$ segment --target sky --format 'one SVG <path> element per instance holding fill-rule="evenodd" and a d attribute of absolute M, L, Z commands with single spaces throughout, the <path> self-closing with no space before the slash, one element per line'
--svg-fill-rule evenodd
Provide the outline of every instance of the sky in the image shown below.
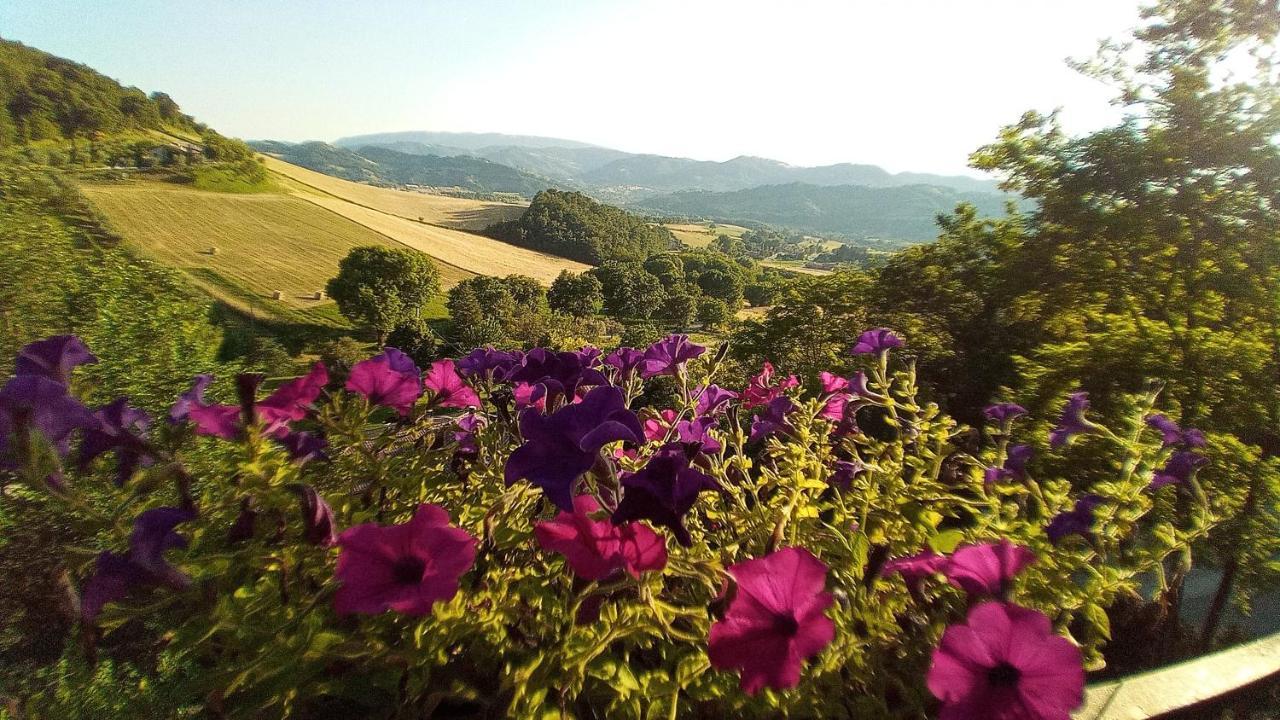
<path fill-rule="evenodd" d="M 895 171 L 967 173 L 967 156 L 1028 110 L 1061 110 L 1067 131 L 1085 132 L 1116 121 L 1111 89 L 1066 67 L 1067 57 L 1088 57 L 1103 37 L 1123 38 L 1138 21 L 1139 0 L 603 0 L 5 0 L 0 3 L 0 35 L 86 64 L 128 85 L 168 92 L 189 113 L 223 133 L 248 139 L 323 140 L 364 133 L 409 130 L 503 132 L 568 138 L 625 150 L 720 161 L 740 155 L 769 157 L 798 165 L 871 162 Z"/>

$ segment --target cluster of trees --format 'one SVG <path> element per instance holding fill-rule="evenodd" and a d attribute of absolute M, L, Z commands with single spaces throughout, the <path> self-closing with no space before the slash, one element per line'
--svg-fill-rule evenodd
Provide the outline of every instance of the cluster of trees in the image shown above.
<path fill-rule="evenodd" d="M 678 247 L 678 242 L 669 231 L 618 208 L 602 204 L 580 193 L 548 189 L 538 193 L 527 210 L 516 220 L 498 223 L 486 229 L 486 234 L 509 243 L 592 264 L 602 264 L 610 261 L 631 262 L 643 261 L 653 254 Z"/>
<path fill-rule="evenodd" d="M 157 92 L 148 95 L 135 88 L 127 88 L 83 65 L 59 58 L 12 41 L 0 40 L 0 76 L 6 80 L 0 84 L 0 148 L 39 140 L 88 138 L 97 133 L 110 133 L 133 129 L 177 129 L 193 132 L 204 130 L 166 94 Z"/>
<path fill-rule="evenodd" d="M 748 323 L 735 339 L 735 351 L 747 367 L 767 358 L 801 375 L 840 363 L 847 327 L 887 324 L 909 335 L 924 383 L 951 412 L 977 425 L 982 405 L 1006 391 L 1044 418 L 1071 389 L 1089 390 L 1103 416 L 1122 412 L 1109 401 L 1162 380 L 1160 408 L 1186 424 L 1211 431 L 1211 449 L 1222 462 L 1237 463 L 1238 474 L 1206 471 L 1206 483 L 1220 513 L 1231 519 L 1203 554 L 1225 571 L 1200 637 L 1211 643 L 1230 597 L 1245 601 L 1256 590 L 1280 587 L 1280 389 L 1280 147 L 1280 97 L 1274 64 L 1260 63 L 1257 78 L 1223 81 L 1221 59 L 1267 46 L 1280 30 L 1280 11 L 1274 3 L 1232 0 L 1211 3 L 1163 0 L 1147 11 L 1148 24 L 1135 38 L 1146 55 L 1137 66 L 1125 62 L 1122 48 L 1109 48 L 1081 69 L 1118 85 L 1130 116 L 1118 125 L 1076 138 L 1063 133 L 1055 117 L 1029 113 L 973 156 L 975 167 L 1001 172 L 1007 188 L 1034 202 L 1032 210 L 987 217 L 970 205 L 940 219 L 940 240 L 897 253 L 877 269 L 800 283 L 791 298 L 760 322 Z M 1168 604 L 1177 610 L 1185 568 L 1170 562 Z"/>

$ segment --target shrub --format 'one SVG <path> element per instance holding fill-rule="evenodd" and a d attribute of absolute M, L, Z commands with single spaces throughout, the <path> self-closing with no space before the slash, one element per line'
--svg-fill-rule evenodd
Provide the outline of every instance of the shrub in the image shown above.
<path fill-rule="evenodd" d="M 804 395 L 799 380 L 766 367 L 737 393 L 712 386 L 725 358 L 675 334 L 643 350 L 555 352 L 482 349 L 421 371 L 394 349 L 352 367 L 345 389 L 326 396 L 323 365 L 257 400 L 256 377 L 239 378 L 239 405 L 208 405 L 202 382 L 175 405 L 172 424 L 136 425 L 124 405 L 92 422 L 64 383 L 87 352 L 74 338 L 57 338 L 25 348 L 0 403 L 17 441 L 5 446 L 24 496 L 50 496 L 98 539 L 99 556 L 76 571 L 82 625 L 108 639 L 136 621 L 164 628 L 164 646 L 200 670 L 185 687 L 218 714 L 391 717 L 464 709 L 471 715 L 526 717 L 921 717 L 942 703 L 1002 715 L 1018 689 L 1039 694 L 1038 711 L 1062 717 L 1080 701 L 1085 669 L 1102 667 L 1112 601 L 1147 591 L 1140 580 L 1181 561 L 1214 524 L 1216 508 L 1195 477 L 1201 465 L 1218 463 L 1200 432 L 1151 416 L 1155 392 L 1127 400 L 1131 415 L 1116 428 L 1095 422 L 1084 393 L 1072 394 L 1057 422 L 1030 422 L 1016 404 L 991 405 L 985 443 L 915 395 L 915 368 L 897 358 L 902 339 L 881 328 L 861 334 L 851 350 L 863 369 L 851 379 L 823 373 L 820 394 Z M 90 464 L 120 483 L 96 481 L 61 462 L 79 432 L 81 454 L 113 453 L 119 464 Z M 1070 478 L 1044 472 L 1066 451 L 1086 470 Z M 670 406 L 638 407 L 653 382 L 671 388 Z M 1021 686 L 1034 669 L 1037 687 Z"/>

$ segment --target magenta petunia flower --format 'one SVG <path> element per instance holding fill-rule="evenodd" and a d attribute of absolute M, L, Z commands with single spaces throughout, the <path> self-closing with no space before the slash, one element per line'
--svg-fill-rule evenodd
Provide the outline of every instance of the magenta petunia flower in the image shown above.
<path fill-rule="evenodd" d="M 862 333 L 850 352 L 854 355 L 869 354 L 878 354 L 896 348 L 902 347 L 904 343 L 893 331 L 887 328 L 875 328 Z"/>
<path fill-rule="evenodd" d="M 422 393 L 422 385 L 419 375 L 419 370 L 412 359 L 396 348 L 388 347 L 379 356 L 354 364 L 349 374 L 345 389 L 362 395 L 372 404 L 393 408 L 401 415 L 407 415 Z"/>
<path fill-rule="evenodd" d="M 701 492 L 721 489 L 716 480 L 692 467 L 684 446 L 678 443 L 671 443 L 658 450 L 640 471 L 623 477 L 624 496 L 611 517 L 615 524 L 646 518 L 656 526 L 665 527 L 672 531 L 679 543 L 687 547 L 691 545 L 692 540 L 683 523 L 684 516 L 691 510 Z"/>
<path fill-rule="evenodd" d="M 327 546 L 333 545 L 337 539 L 335 519 L 331 508 L 311 485 L 297 484 L 289 487 L 299 496 L 300 512 L 303 523 L 303 537 L 309 544 Z"/>
<path fill-rule="evenodd" d="M 1070 535 L 1088 535 L 1092 528 L 1094 520 L 1094 509 L 1103 502 L 1103 498 L 1095 494 L 1090 494 L 1082 497 L 1076 502 L 1072 510 L 1060 513 L 1054 517 L 1046 528 L 1046 533 L 1052 543 L 1056 545 Z"/>
<path fill-rule="evenodd" d="M 672 334 L 648 347 L 644 353 L 645 359 L 641 367 L 641 377 L 650 378 L 662 375 L 675 375 L 682 371 L 687 362 L 702 355 L 706 348 L 691 342 L 686 334 Z"/>
<path fill-rule="evenodd" d="M 512 387 L 512 395 L 517 409 L 534 408 L 540 412 L 544 412 L 546 408 L 546 387 L 540 384 L 534 385 L 523 382 L 517 382 Z"/>
<path fill-rule="evenodd" d="M 965 546 L 958 549 L 947 559 L 941 570 L 952 584 L 973 596 L 988 595 L 1000 597 L 1006 593 L 1013 578 L 1036 560 L 1035 554 L 1029 549 L 1003 539 L 997 542 Z"/>
<path fill-rule="evenodd" d="M 480 399 L 475 390 L 468 386 L 455 369 L 453 361 L 449 359 L 442 359 L 432 363 L 423 378 L 424 386 L 434 393 L 430 403 L 436 406 L 458 408 L 476 407 L 480 405 Z"/>
<path fill-rule="evenodd" d="M 658 442 L 664 440 L 676 417 L 675 411 L 671 409 L 665 409 L 658 411 L 658 415 L 648 417 L 643 421 L 642 426 L 645 439 L 650 442 Z"/>
<path fill-rule="evenodd" d="M 734 399 L 738 398 L 738 393 L 713 384 L 703 387 L 696 388 L 694 393 L 697 398 L 695 415 L 701 417 L 719 414 L 725 411 L 729 402 Z"/>
<path fill-rule="evenodd" d="M 357 525 L 341 533 L 336 540 L 340 550 L 335 575 L 341 584 L 333 599 L 335 611 L 339 614 L 378 614 L 388 610 L 409 615 L 428 615 L 434 603 L 451 599 L 458 591 L 460 577 L 473 565 L 477 541 L 464 530 L 450 526 L 449 514 L 437 504 L 421 504 L 408 522 L 398 525 L 382 526 L 372 523 Z"/>
<path fill-rule="evenodd" d="M 775 370 L 772 364 L 767 361 L 763 363 L 761 372 L 752 378 L 741 394 L 741 404 L 744 409 L 767 404 L 780 396 L 788 390 L 797 387 L 799 383 L 798 379 L 793 375 L 775 382 L 774 377 Z"/>
<path fill-rule="evenodd" d="M 1059 448 L 1068 444 L 1075 435 L 1094 431 L 1097 427 L 1084 417 L 1089 407 L 1088 392 L 1075 392 L 1070 395 L 1056 428 L 1051 431 L 1049 438 L 1051 447 Z"/>
<path fill-rule="evenodd" d="M 287 435 L 289 422 L 303 419 L 329 380 L 324 364 L 317 362 L 306 375 L 280 386 L 266 398 L 253 404 L 255 416 L 266 425 L 265 432 L 275 438 Z M 178 422 L 185 420 L 193 422 L 197 434 L 218 437 L 230 440 L 236 438 L 241 429 L 242 409 L 237 405 L 213 405 L 204 403 L 203 392 L 211 380 L 210 376 L 202 375 L 196 377 L 193 387 L 178 400 L 171 410 L 170 418 Z M 248 380 L 258 376 L 241 375 L 240 380 Z"/>
<path fill-rule="evenodd" d="M 827 371 L 821 371 L 820 377 L 822 392 L 827 394 L 834 393 L 841 393 L 847 391 L 849 387 L 849 381 L 845 378 Z"/>
<path fill-rule="evenodd" d="M 1000 403 L 987 406 L 984 410 L 984 415 L 989 419 L 999 424 L 1004 425 L 1010 422 L 1016 418 L 1026 414 L 1026 409 L 1020 405 L 1013 403 Z"/>
<path fill-rule="evenodd" d="M 827 566 L 804 548 L 787 547 L 760 558 L 731 565 L 727 570 L 737 584 L 736 592 L 723 618 L 711 627 L 708 643 L 708 656 L 712 666 L 722 670 L 739 670 L 741 690 L 752 695 L 765 687 L 780 690 L 796 687 L 799 683 L 803 662 L 819 654 L 834 638 L 835 626 L 824 613 L 833 603 L 833 596 L 825 590 Z"/>
<path fill-rule="evenodd" d="M 19 351 L 15 359 L 14 374 L 19 376 L 28 375 L 45 377 L 64 385 L 69 385 L 71 373 L 78 365 L 98 363 L 98 358 L 91 353 L 79 337 L 72 335 L 64 335 L 51 337 L 28 344 Z"/>
<path fill-rule="evenodd" d="M 603 446 L 616 441 L 642 442 L 642 429 L 637 418 L 626 406 L 622 391 L 610 385 L 592 389 L 580 404 L 568 405 L 547 416 L 532 408 L 521 411 L 519 424 L 524 443 L 510 455 L 505 466 L 504 477 L 508 486 L 524 478 L 542 489 L 548 498 L 562 510 L 571 510 L 574 486 L 581 475 L 590 470 L 595 463 Z"/>
<path fill-rule="evenodd" d="M 573 513 L 562 511 L 553 520 L 534 524 L 535 536 L 540 546 L 564 555 L 575 575 L 588 581 L 601 580 L 623 569 L 637 579 L 642 572 L 663 569 L 667 561 L 665 543 L 661 536 L 641 523 L 629 523 L 615 526 L 606 515 L 601 519 L 592 519 L 593 515 L 600 513 L 599 503 L 589 495 L 575 497 Z"/>
<path fill-rule="evenodd" d="M 903 577 L 909 587 L 915 588 L 926 578 L 933 576 L 942 571 L 947 562 L 947 558 L 930 550 L 926 550 L 913 556 L 904 557 L 890 560 L 884 564 L 881 570 L 881 575 L 885 577 L 897 574 Z"/>
<path fill-rule="evenodd" d="M 1084 673 L 1080 649 L 1065 638 L 1054 634 L 1050 620 L 1040 612 L 1001 602 L 985 602 L 971 609 L 965 623 L 948 627 L 933 657 L 926 681 L 928 688 L 943 703 L 938 720 L 1070 720 L 1071 712 L 1083 703 Z"/>
<path fill-rule="evenodd" d="M 1155 473 L 1149 485 L 1149 489 L 1157 489 L 1172 484 L 1182 484 L 1188 481 L 1199 468 L 1208 462 L 1207 458 L 1188 451 L 1177 451 L 1171 455 L 1163 468 Z"/>

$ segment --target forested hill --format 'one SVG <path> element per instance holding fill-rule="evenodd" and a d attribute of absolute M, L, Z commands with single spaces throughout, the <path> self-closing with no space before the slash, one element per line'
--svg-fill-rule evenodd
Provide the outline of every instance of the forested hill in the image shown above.
<path fill-rule="evenodd" d="M 147 94 L 138 88 L 126 87 L 88 67 L 12 41 L 0 39 L 0 148 L 41 140 L 87 138 L 100 133 L 110 134 L 132 130 L 156 130 L 201 133 L 206 129 L 184 113 L 168 95 L 158 92 Z"/>
<path fill-rule="evenodd" d="M 418 185 L 436 187 L 457 187 L 482 193 L 503 192 L 530 196 L 557 183 L 549 179 L 481 158 L 463 154 L 448 156 L 408 153 L 381 146 L 368 146 L 356 149 L 338 147 L 321 142 L 309 142 L 297 144 L 272 141 L 250 143 L 256 150 L 276 156 L 287 162 L 348 180 L 385 185 Z"/>
<path fill-rule="evenodd" d="M 529 207 L 519 219 L 496 224 L 486 230 L 487 235 L 509 243 L 593 264 L 615 261 L 639 262 L 658 252 L 678 247 L 678 242 L 668 229 L 650 225 L 641 218 L 614 207 L 596 202 L 582 193 L 547 190 L 537 194 Z"/>
<path fill-rule="evenodd" d="M 993 193 L 967 193 L 933 185 L 918 185 L 882 188 L 855 185 L 821 186 L 803 183 L 790 183 L 729 192 L 686 191 L 653 197 L 635 204 L 637 209 L 658 214 L 721 221 L 755 222 L 824 234 L 835 234 L 850 238 L 877 238 L 910 242 L 933 240 L 939 232 L 934 217 L 940 213 L 950 213 L 960 201 L 973 204 L 982 215 L 1002 215 L 1006 197 Z"/>

